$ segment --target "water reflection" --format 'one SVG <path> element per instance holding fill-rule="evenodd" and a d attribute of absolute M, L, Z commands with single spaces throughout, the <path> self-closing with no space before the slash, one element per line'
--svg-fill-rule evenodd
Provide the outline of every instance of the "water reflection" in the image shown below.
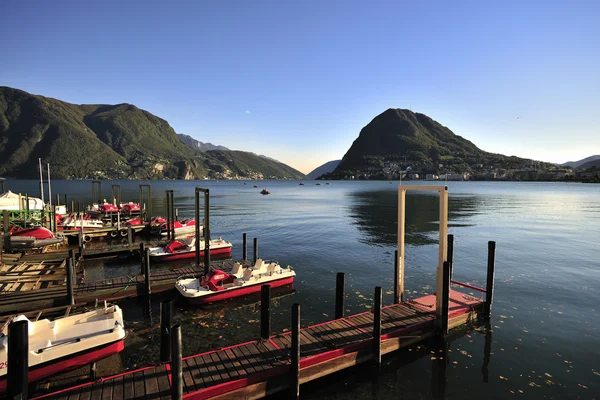
<path fill-rule="evenodd" d="M 375 191 L 353 191 L 348 193 L 349 201 L 348 214 L 363 233 L 362 242 L 372 245 L 393 245 L 397 243 L 398 198 L 396 190 L 379 190 Z M 430 234 L 437 232 L 439 227 L 439 199 L 437 194 L 421 193 L 406 193 L 406 243 L 414 245 L 425 245 L 437 243 L 436 236 Z M 469 226 L 465 220 L 481 208 L 483 200 L 478 196 L 457 196 L 449 198 L 449 226 Z"/>

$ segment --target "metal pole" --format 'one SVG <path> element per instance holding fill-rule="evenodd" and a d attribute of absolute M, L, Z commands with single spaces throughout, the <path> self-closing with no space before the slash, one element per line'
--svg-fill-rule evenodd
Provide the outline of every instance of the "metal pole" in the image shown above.
<path fill-rule="evenodd" d="M 152 217 L 152 202 L 151 185 L 149 184 L 147 185 L 148 189 L 148 221 L 149 223 Z"/>
<path fill-rule="evenodd" d="M 48 187 L 49 195 L 48 193 L 49 202 L 49 206 L 51 209 L 52 205 L 52 193 L 51 188 L 50 169 L 50 165 L 51 164 L 47 163 L 47 171 Z"/>
<path fill-rule="evenodd" d="M 393 303 L 395 304 L 399 304 L 404 299 L 401 299 L 402 295 L 401 291 L 400 278 L 400 265 L 398 257 L 398 250 L 396 250 L 394 256 L 394 296 Z"/>
<path fill-rule="evenodd" d="M 4 243 L 4 249 L 8 249 L 11 247 L 10 244 L 10 238 L 9 225 L 10 223 L 9 218 L 9 214 L 8 210 L 3 210 L 3 223 Z"/>
<path fill-rule="evenodd" d="M 161 302 L 160 308 L 161 314 L 161 318 L 160 322 L 161 326 L 161 338 L 160 357 L 160 361 L 164 363 L 171 361 L 171 345 L 170 338 L 172 322 L 173 308 L 173 300 L 166 300 Z"/>
<path fill-rule="evenodd" d="M 244 262 L 247 258 L 247 233 L 244 232 L 243 234 L 242 243 L 242 260 L 244 260 Z"/>
<path fill-rule="evenodd" d="M 448 234 L 447 237 L 448 237 L 447 252 L 447 260 L 449 263 L 449 267 L 450 279 L 452 279 L 453 267 L 453 260 L 454 248 L 453 250 L 454 242 L 454 235 L 452 234 Z"/>
<path fill-rule="evenodd" d="M 67 294 L 67 305 L 75 305 L 74 294 L 74 290 L 73 286 L 74 280 L 73 276 L 74 274 L 74 266 L 71 258 L 66 259 L 66 272 Z"/>
<path fill-rule="evenodd" d="M 209 189 L 204 189 L 204 235 L 205 239 L 204 258 L 204 274 L 207 275 L 210 271 L 210 264 L 211 260 L 210 253 L 210 231 L 209 208 L 210 210 L 209 201 Z"/>
<path fill-rule="evenodd" d="M 445 261 L 443 265 L 443 283 L 442 302 L 441 307 L 442 307 L 440 316 L 441 320 L 439 324 L 438 323 L 439 329 L 438 336 L 445 338 L 448 333 L 449 327 L 449 309 L 450 287 L 450 265 L 448 261 Z"/>
<path fill-rule="evenodd" d="M 381 365 L 381 316 L 382 294 L 382 288 L 378 286 L 375 288 L 374 301 L 374 309 L 373 342 L 372 352 L 373 354 L 374 364 L 378 369 Z"/>
<path fill-rule="evenodd" d="M 168 189 L 166 192 L 166 196 L 167 220 L 166 224 L 167 230 L 167 240 L 171 240 L 171 224 L 170 209 L 171 211 L 170 202 L 170 197 Z"/>
<path fill-rule="evenodd" d="M 142 274 L 146 273 L 145 272 L 145 257 L 146 253 L 145 248 L 145 244 L 146 243 L 142 242 L 140 244 L 140 254 L 141 262 L 140 260 L 141 269 L 140 267 L 141 273 Z"/>
<path fill-rule="evenodd" d="M 171 356 L 172 354 L 171 369 L 172 382 L 171 389 L 171 399 L 176 400 L 181 400 L 183 396 L 183 387 L 182 364 L 182 342 L 181 327 L 178 323 L 171 328 Z"/>
<path fill-rule="evenodd" d="M 256 263 L 258 259 L 258 240 L 259 239 L 255 238 L 253 240 L 253 265 L 256 265 Z"/>
<path fill-rule="evenodd" d="M 174 201 L 174 191 L 170 189 L 170 205 L 171 209 L 170 211 L 172 224 L 171 225 L 172 232 L 171 233 L 171 238 L 175 240 L 175 224 L 174 224 L 176 220 L 175 216 Z"/>
<path fill-rule="evenodd" d="M 16 400 L 24 400 L 28 399 L 28 363 L 29 359 L 28 355 L 29 351 L 28 321 L 23 320 L 11 322 L 9 326 L 8 345 L 8 356 L 7 387 L 9 398 Z"/>
<path fill-rule="evenodd" d="M 494 286 L 495 270 L 495 265 L 496 241 L 488 241 L 488 261 L 487 270 L 486 291 L 485 310 L 484 312 L 486 317 L 490 317 L 492 307 Z"/>
<path fill-rule="evenodd" d="M 336 276 L 336 286 L 335 309 L 335 319 L 339 319 L 344 317 L 344 311 L 345 289 L 345 274 L 342 272 L 338 272 Z"/>
<path fill-rule="evenodd" d="M 44 196 L 43 175 L 43 174 L 41 158 L 38 159 L 39 163 L 40 179 L 40 196 L 43 204 L 44 203 L 45 205 Z"/>
<path fill-rule="evenodd" d="M 270 336 L 271 328 L 271 318 L 270 307 L 271 293 L 271 289 L 270 285 L 266 284 L 261 286 L 261 339 L 267 340 Z"/>
<path fill-rule="evenodd" d="M 145 268 L 144 272 L 145 278 L 145 285 L 147 294 L 150 295 L 151 293 L 150 271 L 150 250 L 151 249 L 147 248 L 145 254 Z"/>
<path fill-rule="evenodd" d="M 299 377 L 300 367 L 300 304 L 295 303 L 292 307 L 291 346 L 291 351 L 290 380 L 291 378 L 290 387 L 291 390 L 290 397 L 295 399 L 299 399 L 300 395 L 299 391 L 300 387 Z"/>
<path fill-rule="evenodd" d="M 195 195 L 195 223 L 196 221 L 195 230 L 195 245 L 196 265 L 199 269 L 200 263 L 200 224 L 199 226 L 200 214 L 199 208 L 200 206 L 200 193 L 199 188 L 196 188 Z"/>

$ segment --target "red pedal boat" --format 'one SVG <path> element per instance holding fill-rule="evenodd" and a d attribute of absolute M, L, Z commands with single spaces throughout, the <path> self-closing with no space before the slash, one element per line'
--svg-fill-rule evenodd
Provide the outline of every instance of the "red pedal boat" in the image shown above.
<path fill-rule="evenodd" d="M 186 240 L 174 240 L 172 241 L 164 247 L 154 247 L 150 248 L 150 256 L 152 261 L 171 261 L 185 259 L 194 258 L 196 253 L 195 238 L 191 237 Z M 210 240 L 210 255 L 231 255 L 232 244 L 220 238 L 218 239 Z M 200 255 L 204 256 L 205 243 L 202 238 L 200 241 Z"/>

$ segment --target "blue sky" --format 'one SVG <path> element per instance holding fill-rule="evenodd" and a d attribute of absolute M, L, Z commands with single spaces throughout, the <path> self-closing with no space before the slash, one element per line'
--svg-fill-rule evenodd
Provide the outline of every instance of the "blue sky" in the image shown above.
<path fill-rule="evenodd" d="M 600 2 L 596 1 L 367 1 L 241 1 L 133 2 L 17 1 L 0 4 L 0 84 L 75 103 L 132 103 L 169 121 L 178 133 L 186 133 L 202 141 L 272 156 L 304 172 L 344 155 L 363 126 L 387 108 L 408 108 L 428 115 L 485 150 L 554 162 L 564 162 L 600 153 Z"/>

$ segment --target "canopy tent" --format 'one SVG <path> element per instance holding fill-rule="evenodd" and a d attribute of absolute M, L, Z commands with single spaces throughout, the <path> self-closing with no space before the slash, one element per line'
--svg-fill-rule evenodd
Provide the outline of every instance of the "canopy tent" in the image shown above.
<path fill-rule="evenodd" d="M 27 197 L 13 193 L 10 190 L 0 196 L 0 210 L 20 210 L 27 209 Z M 44 203 L 40 198 L 29 197 L 29 210 L 40 210 L 44 209 Z"/>

